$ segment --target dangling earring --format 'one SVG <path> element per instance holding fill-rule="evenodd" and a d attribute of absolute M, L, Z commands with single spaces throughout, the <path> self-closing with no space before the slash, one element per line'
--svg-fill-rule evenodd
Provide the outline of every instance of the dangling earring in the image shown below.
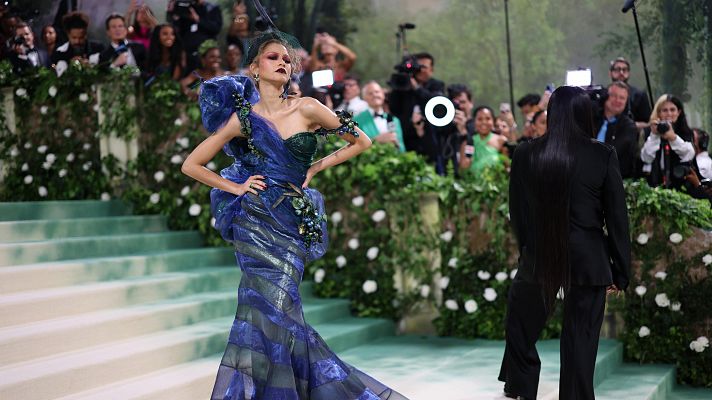
<path fill-rule="evenodd" d="M 259 84 L 259 79 L 260 81 L 259 74 L 257 73 L 253 75 L 253 77 L 255 81 L 256 84 Z"/>

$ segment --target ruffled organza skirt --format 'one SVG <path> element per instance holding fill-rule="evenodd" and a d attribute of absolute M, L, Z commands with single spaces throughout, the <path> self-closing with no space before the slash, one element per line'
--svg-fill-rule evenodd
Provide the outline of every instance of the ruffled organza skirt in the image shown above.
<path fill-rule="evenodd" d="M 316 331 L 305 323 L 299 288 L 306 261 L 322 256 L 326 246 L 325 237 L 322 244 L 307 247 L 298 229 L 299 217 L 295 213 L 289 198 L 278 203 L 280 197 L 289 191 L 284 183 L 267 180 L 268 190 L 258 196 L 251 194 L 238 197 L 215 189 L 210 195 L 217 229 L 234 244 L 237 260 L 242 272 L 238 293 L 238 307 L 225 352 L 221 362 L 211 399 L 228 400 L 258 399 L 281 400 L 303 399 L 316 400 L 378 399 L 401 400 L 406 398 L 367 375 L 342 361 L 331 351 Z M 306 190 L 303 196 L 323 212 L 323 201 L 318 191 Z M 326 224 L 322 232 L 326 236 Z"/>

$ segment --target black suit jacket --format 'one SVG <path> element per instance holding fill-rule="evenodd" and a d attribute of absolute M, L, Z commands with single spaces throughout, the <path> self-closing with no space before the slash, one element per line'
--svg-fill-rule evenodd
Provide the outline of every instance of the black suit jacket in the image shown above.
<path fill-rule="evenodd" d="M 22 74 L 26 73 L 30 71 L 35 68 L 45 67 L 49 67 L 49 58 L 46 51 L 42 49 L 35 47 L 32 51 L 37 54 L 39 65 L 33 66 L 31 62 L 28 57 L 21 58 L 18 54 L 14 52 L 10 53 L 10 62 L 12 63 L 15 73 Z"/>
<path fill-rule="evenodd" d="M 613 283 L 623 291 L 629 284 L 631 252 L 628 217 L 623 186 L 615 150 L 610 146 L 591 139 L 578 148 L 575 168 L 571 181 L 570 206 L 569 254 L 571 273 L 571 283 L 575 285 L 598 286 L 607 286 Z M 526 176 L 531 173 L 530 158 L 533 141 L 519 144 L 514 154 L 511 170 L 510 189 L 510 216 L 512 227 L 517 238 L 520 252 L 518 276 L 534 283 L 535 238 L 537 221 L 533 198 L 533 180 Z"/>
<path fill-rule="evenodd" d="M 105 49 L 103 44 L 96 42 L 87 40 L 83 47 L 75 49 L 70 46 L 69 42 L 66 42 L 56 48 L 51 58 L 51 63 L 56 64 L 60 61 L 64 61 L 68 63 L 74 56 L 79 55 L 85 58 L 90 58 L 91 55 L 102 53 Z"/>
<path fill-rule="evenodd" d="M 615 148 L 620 168 L 620 172 L 623 179 L 635 178 L 636 172 L 636 163 L 639 158 L 638 145 L 638 140 L 639 132 L 636 127 L 635 122 L 626 115 L 622 114 L 616 117 L 616 123 L 609 123 L 606 132 L 605 143 L 612 145 Z M 603 123 L 604 116 L 600 115 L 594 120 L 595 132 L 599 131 Z"/>
<path fill-rule="evenodd" d="M 145 68 L 146 52 L 145 47 L 141 44 L 137 42 L 127 41 L 127 46 L 131 51 L 136 61 L 138 68 L 143 72 Z M 100 54 L 99 59 L 99 63 L 100 67 L 105 68 L 109 68 L 110 64 L 116 59 L 118 55 L 113 47 L 109 44 Z"/>

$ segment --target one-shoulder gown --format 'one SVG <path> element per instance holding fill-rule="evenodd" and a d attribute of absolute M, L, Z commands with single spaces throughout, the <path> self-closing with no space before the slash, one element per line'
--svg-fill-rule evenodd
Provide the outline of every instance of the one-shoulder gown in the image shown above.
<path fill-rule="evenodd" d="M 238 196 L 214 188 L 211 193 L 211 205 L 216 227 L 224 238 L 234 245 L 237 261 L 242 273 L 238 291 L 238 308 L 212 393 L 212 400 L 293 400 L 301 399 L 318 400 L 376 400 L 380 399 L 403 400 L 407 398 L 337 358 L 314 329 L 305 322 L 299 287 L 306 263 L 322 256 L 327 248 L 327 234 L 323 198 L 317 190 L 300 188 L 317 149 L 317 134 L 353 132 L 353 124 L 343 118 L 344 125 L 334 130 L 321 130 L 317 132 L 302 132 L 284 140 L 268 121 L 251 111 L 251 106 L 260 100 L 258 93 L 249 77 L 235 75 L 216 78 L 203 82 L 200 100 L 203 123 L 208 131 L 214 132 L 226 123 L 233 113 L 237 113 L 245 138 L 232 139 L 222 150 L 234 159 L 233 164 L 221 171 L 222 177 L 241 184 L 253 175 L 263 175 L 268 188 L 256 195 L 250 193 Z"/>

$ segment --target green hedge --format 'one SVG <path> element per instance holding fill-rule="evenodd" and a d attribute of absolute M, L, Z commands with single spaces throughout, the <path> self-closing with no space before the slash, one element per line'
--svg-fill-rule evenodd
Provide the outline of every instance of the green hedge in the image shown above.
<path fill-rule="evenodd" d="M 369 151 L 345 164 L 322 172 L 312 182 L 325 196 L 329 215 L 330 247 L 325 257 L 309 265 L 305 279 L 314 279 L 316 294 L 326 297 L 348 297 L 356 314 L 397 319 L 434 305 L 439 313 L 434 325 L 441 335 L 502 339 L 507 294 L 516 262 L 516 248 L 508 225 L 507 172 L 494 168 L 478 175 L 459 178 L 437 176 L 422 158 L 410 153 L 400 154 L 390 146 L 374 145 Z M 47 72 L 19 79 L 8 73 L 7 63 L 0 63 L 0 84 L 13 90 L 18 135 L 10 134 L 3 121 L 0 142 L 0 158 L 7 174 L 0 190 L 0 201 L 17 201 L 121 198 L 130 203 L 137 214 L 165 214 L 172 229 L 200 229 L 210 245 L 225 245 L 211 225 L 208 188 L 180 174 L 180 163 L 205 136 L 197 105 L 184 98 L 175 82 L 161 79 L 147 90 L 130 79 L 130 70 L 103 75 L 73 64 L 60 79 Z M 625 346 L 625 359 L 646 363 L 665 362 L 677 364 L 679 381 L 712 388 L 712 353 L 698 337 L 711 336 L 712 314 L 705 302 L 712 297 L 710 248 L 688 253 L 677 239 L 701 240 L 704 234 L 692 227 L 712 228 L 712 214 L 708 204 L 673 191 L 650 188 L 642 182 L 626 183 L 636 272 L 629 293 L 608 303 L 610 308 L 619 312 L 625 324 L 619 335 Z M 121 137 L 138 139 L 138 158 L 121 169 L 113 158 L 99 156 L 99 140 L 112 132 Z M 545 330 L 544 337 L 556 337 L 560 330 L 559 316 L 554 317 Z M 438 215 L 425 215 L 420 211 L 429 198 L 438 205 Z M 221 154 L 210 167 L 218 170 L 231 162 Z M 321 145 L 324 154 L 340 145 L 335 138 Z M 102 88 L 102 111 L 96 104 L 100 84 Z M 634 288 L 645 287 L 645 293 L 639 297 Z M 131 106 L 130 95 L 136 93 L 136 107 Z M 107 115 L 100 124 L 98 111 Z"/>

